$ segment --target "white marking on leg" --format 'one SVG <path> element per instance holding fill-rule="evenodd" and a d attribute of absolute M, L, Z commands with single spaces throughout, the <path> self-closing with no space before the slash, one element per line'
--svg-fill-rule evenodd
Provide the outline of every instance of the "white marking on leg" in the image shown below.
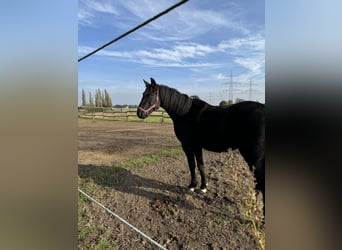
<path fill-rule="evenodd" d="M 193 187 L 188 189 L 192 192 L 196 191 L 195 190 L 195 188 Z"/>

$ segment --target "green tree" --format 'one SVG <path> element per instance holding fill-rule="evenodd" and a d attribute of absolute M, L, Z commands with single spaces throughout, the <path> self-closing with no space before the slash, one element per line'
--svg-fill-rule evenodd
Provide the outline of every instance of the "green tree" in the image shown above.
<path fill-rule="evenodd" d="M 106 107 L 112 107 L 112 101 L 110 96 L 107 90 L 105 88 L 104 93 L 105 97 L 104 97 L 106 105 Z"/>
<path fill-rule="evenodd" d="M 86 106 L 87 105 L 85 92 L 83 88 L 82 90 L 82 106 Z"/>
<path fill-rule="evenodd" d="M 95 104 L 91 93 L 90 91 L 89 94 L 89 104 L 90 106 L 101 107 L 112 107 L 112 101 L 110 96 L 107 90 L 105 88 L 104 91 L 102 91 L 99 89 L 98 88 L 95 92 Z"/>
<path fill-rule="evenodd" d="M 95 99 L 95 106 L 98 107 L 103 107 L 101 92 L 101 90 L 99 89 L 96 90 Z"/>
<path fill-rule="evenodd" d="M 89 106 L 94 106 L 94 103 L 91 92 L 89 92 Z"/>
<path fill-rule="evenodd" d="M 101 95 L 102 108 L 103 107 L 107 107 L 107 103 L 106 103 L 104 91 L 100 91 Z"/>
<path fill-rule="evenodd" d="M 235 101 L 235 103 L 237 103 L 245 101 L 245 100 L 240 98 L 236 98 Z"/>
<path fill-rule="evenodd" d="M 220 107 L 223 107 L 228 105 L 227 102 L 228 101 L 222 100 L 219 104 Z"/>

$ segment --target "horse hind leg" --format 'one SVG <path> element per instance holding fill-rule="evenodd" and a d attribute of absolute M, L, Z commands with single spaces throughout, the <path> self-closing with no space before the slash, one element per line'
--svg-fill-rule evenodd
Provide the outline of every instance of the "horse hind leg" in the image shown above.
<path fill-rule="evenodd" d="M 265 198 L 266 200 L 265 193 L 265 159 L 263 151 L 251 150 L 252 149 L 239 148 L 240 152 L 243 157 L 249 166 L 250 170 L 252 171 L 256 181 L 256 185 L 255 187 L 256 191 L 260 191 L 262 193 L 264 206 L 263 207 L 263 212 L 265 216 Z"/>
<path fill-rule="evenodd" d="M 256 180 L 256 190 L 260 191 L 262 193 L 263 199 L 263 212 L 265 216 L 266 195 L 265 197 L 265 160 L 263 156 L 263 159 L 259 161 L 256 162 L 255 167 L 254 175 Z"/>

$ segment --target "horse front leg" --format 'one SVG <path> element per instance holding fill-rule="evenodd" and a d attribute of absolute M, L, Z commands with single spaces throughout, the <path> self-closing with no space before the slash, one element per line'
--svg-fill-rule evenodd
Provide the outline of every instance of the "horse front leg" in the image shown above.
<path fill-rule="evenodd" d="M 197 186 L 197 181 L 195 171 L 195 167 L 196 167 L 194 154 L 193 150 L 192 150 L 188 148 L 183 145 L 182 146 L 184 152 L 185 152 L 187 159 L 190 172 L 191 177 L 191 181 L 189 186 L 188 187 L 190 191 L 194 191 L 196 186 Z"/>
<path fill-rule="evenodd" d="M 207 191 L 207 183 L 205 175 L 205 173 L 204 168 L 205 170 L 204 164 L 202 150 L 203 149 L 199 148 L 195 150 L 195 155 L 198 169 L 199 169 L 201 177 L 201 186 L 200 188 L 203 193 L 206 193 Z"/>

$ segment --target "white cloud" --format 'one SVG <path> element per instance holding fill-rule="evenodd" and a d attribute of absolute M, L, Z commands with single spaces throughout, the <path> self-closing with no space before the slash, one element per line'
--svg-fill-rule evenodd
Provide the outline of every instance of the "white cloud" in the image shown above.
<path fill-rule="evenodd" d="M 195 43 L 178 43 L 168 48 L 155 48 L 148 50 L 117 51 L 105 49 L 100 51 L 95 55 L 100 56 L 106 56 L 151 66 L 170 67 L 187 67 L 194 68 L 207 66 L 208 67 L 217 67 L 223 64 L 221 61 L 217 61 L 215 55 L 227 54 L 227 60 L 232 57 L 231 61 L 247 69 L 254 74 L 260 74 L 263 68 L 264 62 L 264 38 L 260 36 L 254 36 L 245 38 L 233 39 L 227 41 L 223 41 L 216 45 L 212 46 Z M 79 54 L 84 55 L 92 51 L 93 49 L 89 47 L 79 46 Z M 223 78 L 223 74 L 219 77 Z"/>
<path fill-rule="evenodd" d="M 192 32 L 202 34 L 214 28 L 217 29 L 223 28 L 227 30 L 225 31 L 232 30 L 237 31 L 243 34 L 249 33 L 248 29 L 244 27 L 241 23 L 235 20 L 233 13 L 223 12 L 222 14 L 218 11 L 184 8 L 184 9 L 179 10 L 179 21 L 183 23 L 179 25 L 185 26 L 185 30 L 188 32 L 190 31 Z"/>
<path fill-rule="evenodd" d="M 113 14 L 117 15 L 118 13 L 116 9 L 114 7 L 110 2 L 111 1 L 99 1 L 83 0 L 83 1 L 87 7 L 91 10 L 99 12 Z"/>
<path fill-rule="evenodd" d="M 182 62 L 166 62 L 158 60 L 149 59 L 145 58 L 141 58 L 138 62 L 144 64 L 148 66 L 159 67 L 168 67 L 185 68 L 189 69 L 206 68 L 215 68 L 221 66 L 221 64 L 217 63 L 202 63 Z"/>
<path fill-rule="evenodd" d="M 198 37 L 214 29 L 217 30 L 223 29 L 227 32 L 232 31 L 247 35 L 250 31 L 243 25 L 237 12 L 234 8 L 234 6 L 229 6 L 229 8 L 221 9 L 200 9 L 189 3 L 175 9 L 164 16 L 148 24 L 144 29 L 139 31 L 139 35 L 147 39 L 157 41 L 179 41 L 190 40 L 196 37 Z M 173 3 L 168 0 L 160 0 L 156 1 L 146 0 L 140 0 L 138 5 L 135 1 L 120 0 L 120 5 L 124 6 L 127 12 L 126 15 L 133 15 L 142 21 L 147 19 L 170 7 Z"/>
<path fill-rule="evenodd" d="M 188 44 L 181 44 L 175 45 L 172 49 L 157 48 L 150 51 L 142 50 L 144 51 L 138 51 L 137 54 L 142 56 L 166 61 L 175 62 L 181 62 L 185 59 L 203 57 L 213 52 L 215 52 L 215 49 L 205 45 L 195 44 L 192 43 Z"/>
<path fill-rule="evenodd" d="M 248 72 L 240 76 L 242 81 L 246 81 L 250 79 L 264 79 L 265 52 L 265 39 L 260 35 L 247 37 L 231 39 L 231 40 L 222 42 L 218 45 L 218 49 L 223 51 L 229 54 L 233 57 L 233 62 L 238 65 L 241 66 L 247 70 Z M 225 75 L 218 75 L 216 77 L 224 79 Z"/>
<path fill-rule="evenodd" d="M 79 24 L 84 25 L 88 25 L 92 24 L 97 12 L 102 13 L 104 13 L 118 15 L 118 12 L 111 2 L 107 0 L 101 1 L 81 0 L 79 0 L 78 16 L 78 20 Z"/>
<path fill-rule="evenodd" d="M 230 50 L 233 52 L 237 52 L 244 51 L 242 52 L 251 51 L 260 52 L 264 52 L 265 46 L 265 40 L 262 36 L 258 34 L 258 35 L 240 38 L 236 38 L 226 41 L 222 41 L 218 46 L 219 49 L 226 50 Z"/>
<path fill-rule="evenodd" d="M 219 74 L 216 74 L 212 77 L 216 80 L 226 80 L 230 77 L 229 76 L 222 73 L 217 73 Z"/>
<path fill-rule="evenodd" d="M 127 11 L 138 17 L 143 20 L 144 20 L 151 17 L 155 15 L 159 12 L 167 8 L 173 4 L 168 0 L 160 0 L 156 1 L 146 0 L 139 0 L 139 4 L 138 5 L 136 1 L 120 0 L 118 1 L 120 5 L 124 6 Z"/>
<path fill-rule="evenodd" d="M 233 61 L 240 65 L 248 69 L 253 73 L 260 73 L 261 66 L 262 62 L 258 59 L 260 58 L 250 57 L 252 58 L 237 58 Z"/>
<path fill-rule="evenodd" d="M 78 20 L 79 24 L 87 25 L 91 24 L 91 20 L 90 20 L 94 15 L 92 14 L 88 11 L 84 9 L 80 9 L 79 7 L 78 14 Z"/>

